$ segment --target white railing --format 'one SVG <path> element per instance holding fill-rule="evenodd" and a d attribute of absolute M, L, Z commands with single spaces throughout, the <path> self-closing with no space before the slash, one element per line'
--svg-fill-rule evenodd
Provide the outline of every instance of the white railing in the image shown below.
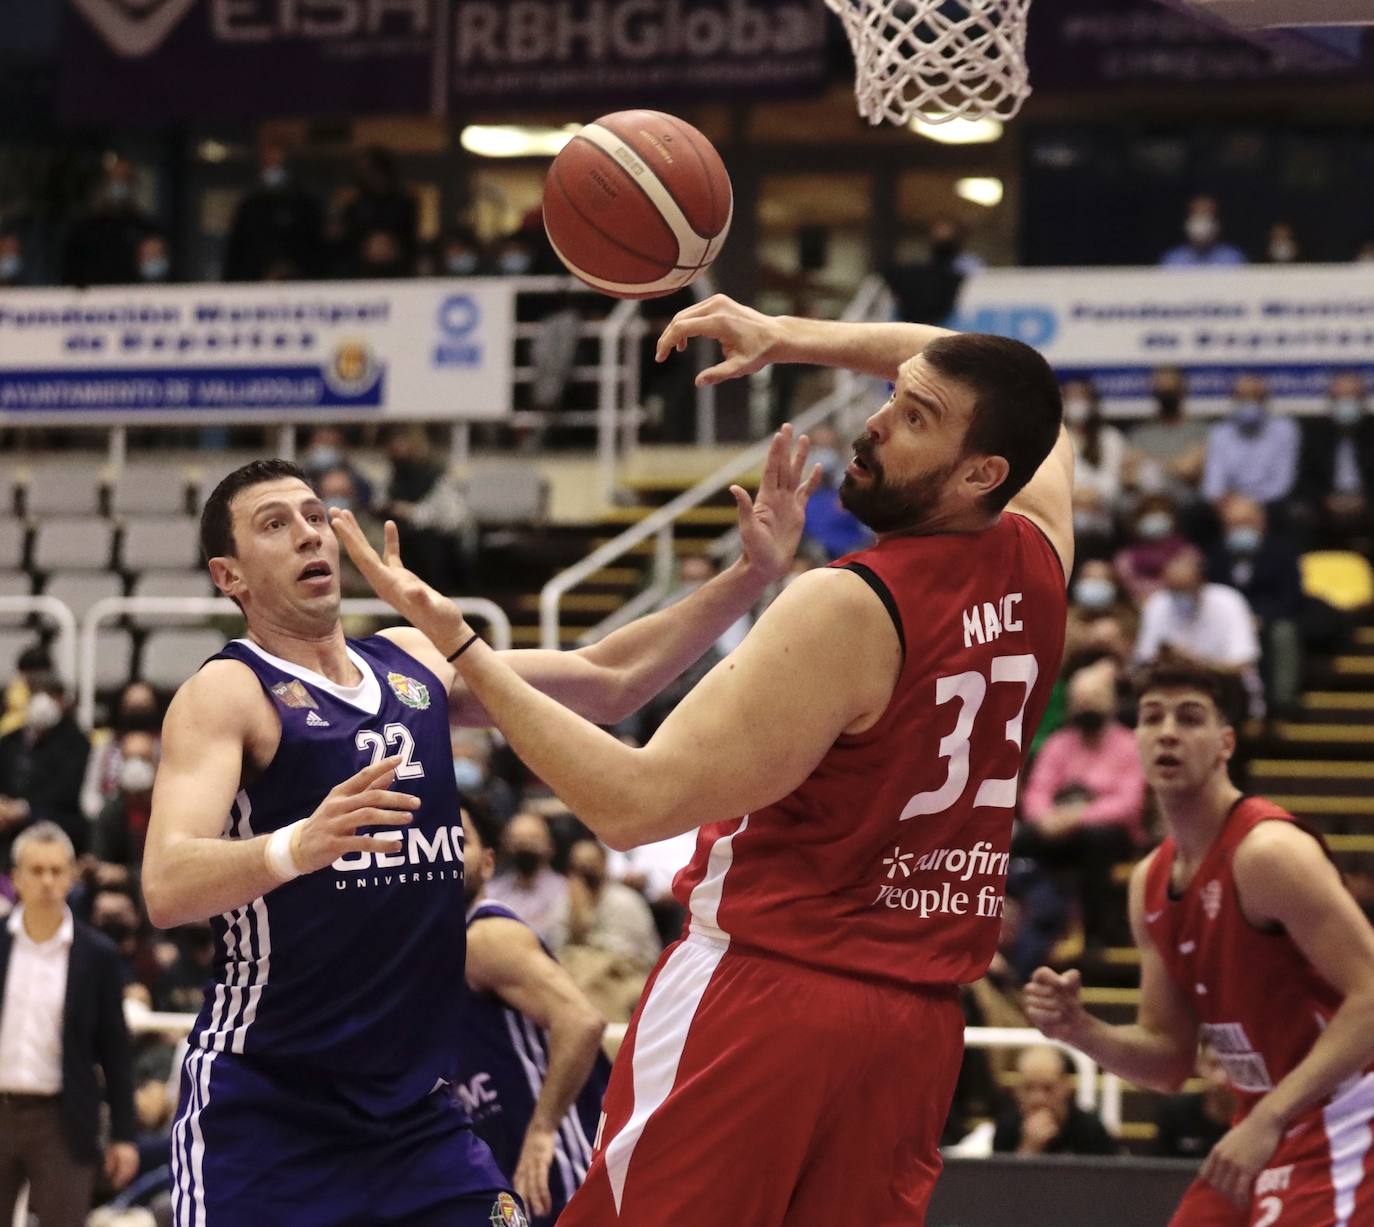
<path fill-rule="evenodd" d="M 561 644 L 559 610 L 563 596 L 598 570 L 607 566 L 651 536 L 656 537 L 653 570 L 650 585 L 581 637 L 583 642 L 591 642 L 657 606 L 672 590 L 674 553 L 672 547 L 675 522 L 684 514 L 717 495 L 731 483 L 760 464 L 767 452 L 767 439 L 751 445 L 689 489 L 546 583 L 540 594 L 541 645 L 556 650 Z M 793 424 L 800 433 L 830 418 L 842 418 L 866 406 L 879 407 L 873 389 L 878 382 L 843 370 L 837 374 L 834 391 L 793 418 Z M 887 318 L 891 297 L 880 278 L 867 278 L 841 317 L 848 322 Z M 709 412 L 714 434 L 714 401 Z M 699 404 L 699 425 L 706 417 Z"/>
<path fill-rule="evenodd" d="M 80 634 L 80 667 L 78 675 L 78 722 L 89 730 L 94 724 L 97 660 L 97 639 L 100 626 L 126 615 L 154 615 L 158 617 L 194 620 L 212 617 L 242 617 L 241 612 L 233 602 L 221 597 L 111 597 L 95 602 L 82 620 Z M 464 614 L 484 622 L 488 627 L 492 646 L 505 651 L 512 645 L 510 619 L 498 604 L 483 598 L 455 598 L 454 602 Z M 340 603 L 340 616 L 364 616 L 400 618 L 386 602 L 373 598 L 345 598 Z M 68 609 L 67 615 L 72 624 L 74 638 L 75 622 Z"/>
<path fill-rule="evenodd" d="M 0 614 L 37 614 L 48 619 L 56 625 L 57 633 L 54 643 L 57 659 L 54 663 L 58 673 L 70 684 L 77 680 L 76 662 L 77 658 L 77 622 L 71 610 L 64 602 L 50 596 L 0 596 Z"/>

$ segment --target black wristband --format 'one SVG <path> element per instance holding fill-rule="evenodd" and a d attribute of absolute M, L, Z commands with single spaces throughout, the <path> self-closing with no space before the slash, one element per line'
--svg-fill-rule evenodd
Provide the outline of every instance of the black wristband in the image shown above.
<path fill-rule="evenodd" d="M 446 659 L 449 663 L 453 663 L 476 642 L 480 639 L 480 635 L 474 632 L 471 637 L 456 650 L 453 654 L 449 655 Z"/>

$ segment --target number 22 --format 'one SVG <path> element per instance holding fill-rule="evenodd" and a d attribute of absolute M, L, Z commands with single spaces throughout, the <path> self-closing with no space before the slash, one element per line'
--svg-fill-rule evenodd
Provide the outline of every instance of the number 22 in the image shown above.
<path fill-rule="evenodd" d="M 396 779 L 411 779 L 423 777 L 425 773 L 422 763 L 413 759 L 414 747 L 413 735 L 402 723 L 390 723 L 385 725 L 383 733 L 364 729 L 357 734 L 356 746 L 360 751 L 372 751 L 372 766 L 386 757 L 386 747 L 399 745 L 402 761 L 396 768 Z"/>
<path fill-rule="evenodd" d="M 940 706 L 958 700 L 960 708 L 954 729 L 939 742 L 938 754 L 949 761 L 947 778 L 940 788 L 920 793 L 912 797 L 901 814 L 900 820 L 941 812 L 955 804 L 964 793 L 969 781 L 970 740 L 977 715 L 985 699 L 989 682 L 980 671 L 969 671 L 939 678 L 936 684 L 936 705 Z M 1025 710 L 1038 676 L 1038 664 L 1031 654 L 995 657 L 991 663 L 991 683 L 1020 683 L 1025 687 L 1022 702 L 1015 716 L 1005 726 L 1006 739 L 1021 748 Z M 1010 777 L 981 780 L 974 802 L 975 807 L 1015 808 L 1019 776 L 1014 774 Z"/>

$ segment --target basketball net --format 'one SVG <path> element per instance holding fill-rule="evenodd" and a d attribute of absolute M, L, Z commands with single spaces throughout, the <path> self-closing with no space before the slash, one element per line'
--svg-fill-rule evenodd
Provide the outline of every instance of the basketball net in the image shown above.
<path fill-rule="evenodd" d="M 1030 92 L 1025 56 L 1026 21 L 1030 0 L 825 0 L 843 22 L 856 62 L 856 95 L 859 112 L 874 125 L 884 121 L 905 126 L 916 117 L 935 124 L 956 119 L 1013 118 Z"/>

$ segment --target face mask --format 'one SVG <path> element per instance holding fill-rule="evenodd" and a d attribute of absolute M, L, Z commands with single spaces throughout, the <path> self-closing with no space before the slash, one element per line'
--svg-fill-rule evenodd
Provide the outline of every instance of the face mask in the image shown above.
<path fill-rule="evenodd" d="M 469 275 L 476 271 L 479 261 L 478 256 L 471 252 L 459 252 L 448 254 L 445 259 L 445 269 L 450 275 L 461 276 Z"/>
<path fill-rule="evenodd" d="M 100 931 L 118 946 L 126 942 L 135 935 L 135 928 L 126 921 L 116 920 L 109 920 L 97 926 Z"/>
<path fill-rule="evenodd" d="M 133 757 L 125 759 L 121 765 L 118 778 L 118 783 L 121 790 L 131 793 L 142 793 L 148 791 L 152 788 L 157 770 L 151 761 L 143 758 Z"/>
<path fill-rule="evenodd" d="M 1168 512 L 1160 511 L 1154 511 L 1142 516 L 1138 522 L 1137 529 L 1139 535 L 1142 539 L 1152 541 L 1162 540 L 1174 531 L 1174 519 Z"/>
<path fill-rule="evenodd" d="M 1269 246 L 1269 257 L 1272 262 L 1279 263 L 1286 263 L 1295 261 L 1298 253 L 1296 244 L 1290 241 L 1276 241 Z"/>
<path fill-rule="evenodd" d="M 836 449 L 827 447 L 812 449 L 810 459 L 821 467 L 823 479 L 830 484 L 833 480 L 843 467 L 840 455 Z"/>
<path fill-rule="evenodd" d="M 543 865 L 543 859 L 539 852 L 526 849 L 521 849 L 511 853 L 511 860 L 516 870 L 522 877 L 533 877 Z"/>
<path fill-rule="evenodd" d="M 1093 736 L 1101 732 L 1105 726 L 1106 720 L 1106 714 L 1100 711 L 1083 711 L 1072 714 L 1071 723 L 1084 735 Z"/>
<path fill-rule="evenodd" d="M 7 281 L 13 281 L 18 278 L 22 270 L 22 258 L 16 254 L 7 254 L 0 257 L 0 280 Z"/>
<path fill-rule="evenodd" d="M 1348 428 L 1358 423 L 1363 414 L 1363 405 L 1357 398 L 1341 398 L 1332 403 L 1331 412 L 1332 419 L 1341 427 Z"/>
<path fill-rule="evenodd" d="M 484 772 L 480 764 L 470 759 L 462 758 L 455 758 L 453 762 L 455 781 L 459 791 L 465 793 L 479 791 L 485 782 Z"/>
<path fill-rule="evenodd" d="M 1217 236 L 1219 227 L 1215 218 L 1207 215 L 1194 215 L 1187 218 L 1185 225 L 1185 232 L 1190 242 L 1198 246 L 1205 246 L 1214 241 Z"/>
<path fill-rule="evenodd" d="M 1170 591 L 1170 598 L 1175 615 L 1185 621 L 1190 620 L 1196 615 L 1199 605 L 1199 597 L 1195 594 L 1190 592 Z"/>
<path fill-rule="evenodd" d="M 933 259 L 942 262 L 948 262 L 960 253 L 960 243 L 954 239 L 937 239 L 930 244 L 930 252 Z"/>
<path fill-rule="evenodd" d="M 1251 526 L 1237 526 L 1227 531 L 1225 538 L 1228 549 L 1237 554 L 1252 554 L 1258 549 L 1262 539 L 1262 534 L 1258 528 Z"/>
<path fill-rule="evenodd" d="M 170 267 L 168 259 L 164 257 L 154 257 L 141 262 L 139 270 L 141 278 L 145 281 L 158 281 L 167 277 Z"/>
<path fill-rule="evenodd" d="M 1182 406 L 1182 394 L 1174 391 L 1156 392 L 1155 399 L 1160 415 L 1167 418 L 1177 416 Z"/>
<path fill-rule="evenodd" d="M 604 884 L 605 879 L 603 874 L 590 871 L 581 871 L 577 875 L 587 886 L 593 893 L 598 892 Z"/>
<path fill-rule="evenodd" d="M 346 497 L 339 496 L 328 498 L 324 500 L 326 508 L 344 511 L 352 510 L 353 504 L 353 500 Z"/>
<path fill-rule="evenodd" d="M 149 732 L 156 733 L 160 731 L 160 723 L 158 712 L 153 708 L 136 707 L 125 710 L 119 714 L 115 722 L 117 730 L 121 732 Z"/>
<path fill-rule="evenodd" d="M 1078 426 L 1084 424 L 1092 414 L 1092 403 L 1085 397 L 1073 397 L 1063 400 L 1063 411 L 1064 421 L 1071 426 Z"/>
<path fill-rule="evenodd" d="M 315 445 L 308 450 L 306 458 L 308 468 L 316 471 L 333 469 L 340 466 L 342 462 L 342 456 L 338 449 L 328 445 Z"/>
<path fill-rule="evenodd" d="M 532 263 L 532 258 L 527 252 L 506 252 L 499 256 L 497 263 L 498 270 L 503 275 L 513 276 L 526 274 Z"/>
<path fill-rule="evenodd" d="M 45 732 L 58 724 L 62 716 L 62 706 L 53 696 L 45 692 L 40 692 L 30 697 L 25 716 L 26 726 L 37 733 Z"/>
<path fill-rule="evenodd" d="M 287 173 L 284 167 L 278 166 L 272 166 L 263 170 L 261 178 L 264 186 L 270 189 L 277 189 L 283 187 L 287 180 Z"/>
<path fill-rule="evenodd" d="M 1110 536 L 1112 527 L 1110 518 L 1102 513 L 1086 511 L 1081 511 L 1073 513 L 1073 526 L 1075 536 L 1080 538 L 1097 535 Z"/>
<path fill-rule="evenodd" d="M 118 180 L 108 183 L 106 190 L 106 198 L 109 202 L 119 204 L 128 202 L 132 195 L 131 185 L 126 181 Z"/>
<path fill-rule="evenodd" d="M 1116 587 L 1110 580 L 1095 576 L 1088 576 L 1079 579 L 1074 585 L 1073 596 L 1076 603 L 1085 608 L 1096 610 L 1109 608 L 1116 600 Z"/>
<path fill-rule="evenodd" d="M 1244 433 L 1255 433 L 1263 423 L 1265 411 L 1263 402 L 1256 400 L 1243 400 L 1236 402 L 1233 414 L 1234 419 L 1237 425 Z"/>

